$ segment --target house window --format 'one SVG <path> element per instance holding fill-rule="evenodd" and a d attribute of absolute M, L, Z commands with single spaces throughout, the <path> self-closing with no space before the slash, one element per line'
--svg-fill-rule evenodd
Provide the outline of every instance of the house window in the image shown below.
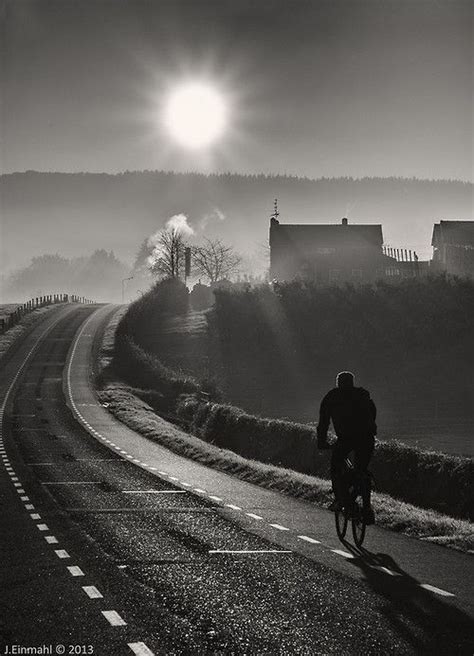
<path fill-rule="evenodd" d="M 336 282 L 339 280 L 340 276 L 340 270 L 338 269 L 330 269 L 329 272 L 329 282 Z"/>
<path fill-rule="evenodd" d="M 397 268 L 389 267 L 391 268 L 387 268 L 385 271 L 386 276 L 392 277 L 393 276 L 399 276 L 400 274 L 400 270 Z"/>

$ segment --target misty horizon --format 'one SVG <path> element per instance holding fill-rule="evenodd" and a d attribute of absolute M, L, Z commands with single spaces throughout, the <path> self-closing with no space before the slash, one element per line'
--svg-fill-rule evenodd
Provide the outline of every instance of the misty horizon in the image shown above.
<path fill-rule="evenodd" d="M 415 250 L 423 260 L 431 256 L 431 235 L 434 222 L 440 219 L 471 219 L 473 184 L 461 181 L 434 181 L 398 178 L 323 178 L 319 180 L 282 176 L 155 172 L 125 172 L 121 174 L 28 172 L 9 174 L 0 177 L 2 200 L 2 269 L 4 274 L 26 264 L 34 256 L 57 252 L 67 257 L 89 254 L 98 247 L 113 250 L 121 260 L 131 266 L 141 241 L 162 228 L 171 216 L 184 213 L 199 233 L 221 238 L 241 252 L 252 253 L 268 239 L 269 218 L 272 214 L 274 198 L 278 198 L 282 223 L 310 222 L 333 223 L 345 217 L 357 223 L 380 223 L 383 227 L 385 244 Z"/>
<path fill-rule="evenodd" d="M 130 174 L 143 173 L 186 175 L 208 177 L 221 177 L 225 176 L 246 177 L 285 178 L 315 182 L 327 180 L 349 180 L 354 181 L 377 180 L 401 180 L 423 182 L 452 182 L 470 185 L 474 184 L 474 179 L 425 177 L 416 175 L 410 176 L 391 174 L 383 175 L 369 174 L 358 176 L 341 174 L 337 175 L 322 174 L 316 178 L 287 171 L 271 171 L 267 172 L 261 171 L 218 170 L 202 171 L 197 170 L 161 169 L 139 169 L 101 170 L 71 170 L 27 169 L 1 172 L 0 177 L 29 173 L 40 173 L 74 175 L 86 174 L 118 176 Z"/>

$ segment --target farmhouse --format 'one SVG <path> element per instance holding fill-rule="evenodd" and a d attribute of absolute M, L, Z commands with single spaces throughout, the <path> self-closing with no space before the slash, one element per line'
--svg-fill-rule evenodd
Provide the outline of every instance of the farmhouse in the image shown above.
<path fill-rule="evenodd" d="M 369 225 L 349 224 L 348 218 L 343 218 L 340 224 L 282 224 L 273 216 L 270 222 L 270 278 L 277 280 L 290 280 L 296 278 L 312 279 L 323 284 L 349 281 L 358 282 L 368 282 L 390 274 L 391 270 L 398 271 L 396 259 L 384 254 L 382 226 L 378 224 Z"/>
<path fill-rule="evenodd" d="M 444 221 L 434 224 L 432 239 L 433 253 L 432 265 L 435 270 L 441 270 L 451 274 L 474 277 L 474 221 Z"/>

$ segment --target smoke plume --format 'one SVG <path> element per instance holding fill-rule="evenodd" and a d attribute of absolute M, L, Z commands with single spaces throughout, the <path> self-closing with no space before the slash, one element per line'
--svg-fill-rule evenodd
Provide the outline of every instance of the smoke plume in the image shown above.
<path fill-rule="evenodd" d="M 204 230 L 210 222 L 217 221 L 224 221 L 226 218 L 225 214 L 218 208 L 216 206 L 211 212 L 204 215 L 199 223 L 200 230 Z"/>
<path fill-rule="evenodd" d="M 166 221 L 164 230 L 169 231 L 175 231 L 181 235 L 185 239 L 192 237 L 195 233 L 193 227 L 188 223 L 188 218 L 185 214 L 181 213 L 172 216 Z M 162 245 L 160 241 L 163 234 L 163 229 L 160 229 L 148 238 L 147 244 L 151 252 L 147 258 L 147 262 L 149 266 L 153 266 L 162 254 Z"/>

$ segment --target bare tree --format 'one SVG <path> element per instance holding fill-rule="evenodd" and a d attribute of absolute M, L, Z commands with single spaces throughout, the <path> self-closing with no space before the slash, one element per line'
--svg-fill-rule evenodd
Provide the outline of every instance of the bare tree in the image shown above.
<path fill-rule="evenodd" d="M 228 277 L 236 272 L 241 262 L 241 257 L 236 253 L 232 247 L 224 245 L 219 239 L 206 239 L 203 245 L 198 247 L 193 248 L 193 253 L 192 258 L 194 267 L 200 273 L 208 278 L 211 284 Z"/>
<path fill-rule="evenodd" d="M 176 228 L 167 228 L 161 232 L 156 241 L 151 255 L 149 259 L 151 272 L 156 275 L 165 278 L 179 278 L 183 272 L 185 260 L 185 252 L 186 244 L 181 231 Z"/>

